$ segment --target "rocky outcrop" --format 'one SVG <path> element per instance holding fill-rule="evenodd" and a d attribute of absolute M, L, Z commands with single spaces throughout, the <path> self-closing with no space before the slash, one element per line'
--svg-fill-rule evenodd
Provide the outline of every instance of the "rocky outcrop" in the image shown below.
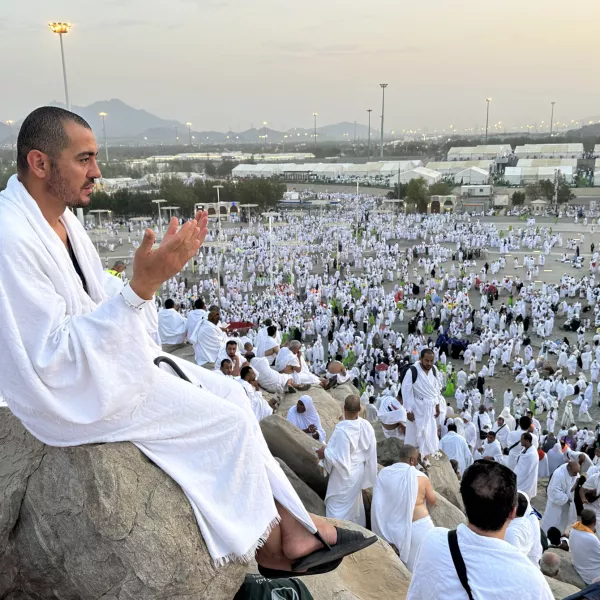
<path fill-rule="evenodd" d="M 313 448 L 321 448 L 322 444 L 293 425 L 280 415 L 273 415 L 261 420 L 260 426 L 268 446 L 273 456 L 280 459 L 306 484 L 322 498 L 325 498 L 328 478 L 324 477 Z"/>
<path fill-rule="evenodd" d="M 360 392 L 350 381 L 343 384 L 330 389 L 329 392 L 333 398 L 339 402 L 343 406 L 345 400 L 348 395 L 355 395 L 360 396 Z"/>
<path fill-rule="evenodd" d="M 434 490 L 440 494 L 460 510 L 464 512 L 464 507 L 460 493 L 460 484 L 447 456 L 441 450 L 436 456 L 431 458 L 431 464 L 427 471 Z"/>
<path fill-rule="evenodd" d="M 326 513 L 324 501 L 289 468 L 280 458 L 276 458 L 282 469 L 286 475 L 308 512 L 320 516 L 325 516 Z"/>
<path fill-rule="evenodd" d="M 410 573 L 390 546 L 380 538 L 375 544 L 360 552 L 345 558 L 340 567 L 332 573 L 304 578 L 304 582 L 316 600 L 405 600 L 410 581 Z M 360 530 L 367 536 L 371 533 L 352 523 L 334 521 L 334 523 L 349 529 Z"/>
<path fill-rule="evenodd" d="M 201 598 L 216 600 L 231 600 L 242 582 L 248 567 L 235 563 L 215 570 L 201 535 L 191 507 L 180 487 L 166 474 L 147 459 L 134 445 L 126 443 L 60 448 L 47 447 L 36 441 L 6 409 L 0 409 L 0 488 L 2 554 L 0 596 L 23 600 L 84 600 L 101 598 L 105 600 L 163 600 Z"/>
<path fill-rule="evenodd" d="M 377 446 L 377 455 L 378 463 L 384 465 L 388 466 L 400 461 L 399 449 L 403 447 L 403 442 L 397 438 L 387 438 L 383 437 L 382 439 L 378 439 Z M 382 432 L 380 436 L 384 436 Z"/>
<path fill-rule="evenodd" d="M 557 580 L 547 576 L 545 576 L 546 580 L 548 583 L 555 599 L 556 600 L 562 600 L 572 595 L 577 593 L 580 589 L 572 585 Z"/>
<path fill-rule="evenodd" d="M 467 521 L 466 516 L 455 506 L 451 503 L 443 496 L 436 491 L 436 495 L 437 503 L 434 507 L 430 507 L 429 511 L 433 522 L 436 527 L 445 527 L 449 529 L 455 529 L 461 523 L 466 523 Z"/>
<path fill-rule="evenodd" d="M 336 425 L 342 416 L 342 407 L 338 401 L 327 391 L 317 385 L 310 387 L 307 391 L 294 394 L 285 394 L 282 398 L 278 413 L 286 419 L 288 410 L 297 403 L 298 399 L 303 395 L 307 395 L 311 397 L 320 418 L 322 426 L 329 440 Z"/>
<path fill-rule="evenodd" d="M 553 547 L 550 551 L 559 556 L 561 560 L 559 572 L 555 579 L 580 589 L 582 589 L 587 586 L 581 577 L 574 568 L 572 562 L 572 555 L 568 552 Z"/>

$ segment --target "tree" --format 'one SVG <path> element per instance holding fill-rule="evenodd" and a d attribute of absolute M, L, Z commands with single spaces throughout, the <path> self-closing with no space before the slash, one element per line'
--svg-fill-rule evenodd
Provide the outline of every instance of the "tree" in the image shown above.
<path fill-rule="evenodd" d="M 539 184 L 541 192 L 541 197 L 545 198 L 547 201 L 551 202 L 554 197 L 554 182 L 547 179 L 539 181 Z"/>
<path fill-rule="evenodd" d="M 542 189 L 539 183 L 535 183 L 527 184 L 525 187 L 525 195 L 529 201 L 533 201 L 542 197 Z"/>
<path fill-rule="evenodd" d="M 525 201 L 526 195 L 522 192 L 517 191 L 513 193 L 512 198 L 512 203 L 514 206 L 523 205 Z"/>
<path fill-rule="evenodd" d="M 406 184 L 400 183 L 400 195 L 398 195 L 398 183 L 394 183 L 394 191 L 388 193 L 388 198 L 393 199 L 401 198 L 402 199 L 406 198 Z"/>
<path fill-rule="evenodd" d="M 408 201 L 416 206 L 417 211 L 423 213 L 427 212 L 428 185 L 425 179 L 421 177 L 410 180 L 405 189 L 406 193 L 406 197 Z"/>
<path fill-rule="evenodd" d="M 215 177 L 217 174 L 217 169 L 213 162 L 207 161 L 206 161 L 204 165 L 204 171 L 207 177 Z"/>
<path fill-rule="evenodd" d="M 430 196 L 434 195 L 445 196 L 451 195 L 453 187 L 450 183 L 443 181 L 439 181 L 429 186 L 429 192 Z"/>
<path fill-rule="evenodd" d="M 228 159 L 225 159 L 220 162 L 216 170 L 216 174 L 221 177 L 226 177 L 231 176 L 233 168 L 234 168 L 240 163 L 232 161 Z"/>
<path fill-rule="evenodd" d="M 557 194 L 557 200 L 558 204 L 564 204 L 576 198 L 575 194 L 573 194 L 570 188 L 566 183 L 563 176 L 559 181 L 558 189 Z"/>

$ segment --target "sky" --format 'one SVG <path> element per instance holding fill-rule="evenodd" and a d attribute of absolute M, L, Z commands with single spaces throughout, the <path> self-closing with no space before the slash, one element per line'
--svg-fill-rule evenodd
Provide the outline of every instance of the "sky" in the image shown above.
<path fill-rule="evenodd" d="M 600 116 L 600 79 L 596 75 L 597 25 L 600 21 L 600 1 L 578 0 L 572 6 L 558 0 L 505 0 L 496 3 L 477 0 L 368 0 L 252 0 L 52 0 L 3 0 L 0 18 L 0 45 L 2 85 L 0 120 L 19 119 L 35 107 L 64 98 L 58 37 L 47 28 L 47 21 L 72 21 L 73 29 L 64 40 L 71 103 L 82 106 L 114 97 L 165 118 L 192 122 L 194 130 L 243 130 L 267 122 L 273 130 L 312 126 L 315 111 L 320 125 L 346 121 L 366 124 L 369 107 L 375 124 L 381 116 L 381 83 L 387 83 L 384 131 L 461 129 L 485 126 L 486 98 L 491 96 L 490 123 L 502 122 L 507 128 L 550 121 L 551 101 L 555 101 L 555 123 Z"/>

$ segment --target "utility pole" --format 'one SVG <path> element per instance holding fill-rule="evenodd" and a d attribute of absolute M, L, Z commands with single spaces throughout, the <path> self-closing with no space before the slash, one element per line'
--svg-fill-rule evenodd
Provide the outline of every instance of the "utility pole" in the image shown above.
<path fill-rule="evenodd" d="M 553 125 L 554 111 L 555 101 L 552 101 L 551 104 L 551 116 L 550 133 L 551 138 L 553 134 Z"/>
<path fill-rule="evenodd" d="M 372 109 L 367 109 L 368 115 L 368 160 L 370 160 L 371 154 L 371 115 Z"/>
<path fill-rule="evenodd" d="M 381 125 L 381 137 L 380 144 L 381 142 L 380 154 L 380 158 L 383 159 L 384 153 L 384 123 L 385 101 L 385 90 L 388 84 L 379 84 L 382 89 L 382 102 Z"/>
<path fill-rule="evenodd" d="M 486 98 L 487 107 L 486 112 L 486 118 L 485 139 L 485 144 L 487 144 L 488 138 L 489 115 L 490 102 L 492 101 L 492 100 L 491 96 L 490 98 Z"/>

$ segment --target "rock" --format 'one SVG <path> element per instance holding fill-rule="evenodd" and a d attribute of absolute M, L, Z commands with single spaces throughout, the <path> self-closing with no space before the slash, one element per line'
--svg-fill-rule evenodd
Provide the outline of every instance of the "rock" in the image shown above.
<path fill-rule="evenodd" d="M 464 512 L 464 507 L 460 493 L 460 484 L 456 475 L 446 455 L 440 451 L 438 459 L 432 457 L 430 466 L 427 471 L 434 490 L 443 496 L 461 511 Z"/>
<path fill-rule="evenodd" d="M 313 448 L 321 447 L 323 445 L 293 425 L 280 415 L 271 415 L 260 422 L 261 429 L 271 453 L 277 458 L 281 459 L 298 477 L 323 499 L 325 498 L 328 478 L 324 477 Z"/>
<path fill-rule="evenodd" d="M 547 495 L 547 488 L 549 481 L 548 477 L 542 479 L 538 479 L 538 483 L 536 496 L 531 500 L 531 505 L 542 514 L 546 511 Z"/>
<path fill-rule="evenodd" d="M 100 598 L 104 600 L 161 600 L 203 598 L 231 600 L 242 582 L 248 567 L 235 563 L 215 570 L 202 538 L 191 507 L 180 487 L 168 476 L 145 457 L 133 444 L 125 443 L 59 448 L 44 446 L 35 441 L 15 418 L 3 411 L 0 417 L 0 437 L 3 441 L 0 458 L 0 490 L 4 533 L 8 530 L 14 543 L 4 550 L 3 573 L 18 573 L 8 590 L 5 586 L 0 596 L 23 600 L 84 600 Z M 13 480 L 17 482 L 19 476 L 23 476 L 20 510 L 17 521 L 6 526 L 4 506 L 14 507 L 15 492 L 10 492 Z M 31 459 L 26 469 L 12 468 L 27 458 Z"/>
<path fill-rule="evenodd" d="M 360 552 L 345 558 L 339 568 L 332 573 L 304 578 L 304 581 L 315 600 L 405 600 L 410 582 L 410 573 L 386 541 L 379 539 L 375 544 Z M 373 535 L 354 523 L 338 521 L 332 521 L 337 525 L 349 529 L 362 531 L 366 535 Z"/>
<path fill-rule="evenodd" d="M 308 512 L 320 516 L 325 516 L 326 512 L 324 501 L 289 468 L 280 458 L 276 458 L 282 469 L 290 481 L 290 482 L 297 493 Z"/>
<path fill-rule="evenodd" d="M 546 576 L 545 577 L 548 583 L 555 599 L 556 600 L 562 600 L 580 591 L 580 589 L 572 585 L 559 581 L 556 579 Z"/>
<path fill-rule="evenodd" d="M 573 566 L 572 561 L 572 556 L 570 553 L 560 549 L 552 548 L 551 552 L 559 556 L 561 560 L 559 572 L 555 579 L 557 580 L 573 586 L 579 589 L 582 589 L 586 587 L 585 583 Z"/>
<path fill-rule="evenodd" d="M 400 461 L 399 449 L 403 447 L 403 442 L 397 438 L 384 438 L 377 443 L 377 457 L 378 463 L 388 466 Z"/>
<path fill-rule="evenodd" d="M 455 506 L 451 503 L 443 496 L 436 491 L 437 504 L 429 510 L 433 522 L 436 527 L 445 527 L 449 529 L 454 529 L 461 523 L 466 523 L 467 521 L 466 516 Z"/>
<path fill-rule="evenodd" d="M 342 414 L 342 408 L 339 402 L 327 391 L 317 385 L 304 392 L 299 392 L 295 394 L 284 394 L 278 412 L 282 417 L 287 418 L 287 413 L 290 408 L 296 404 L 298 400 L 302 395 L 306 395 L 310 396 L 319 415 L 322 426 L 329 440 L 336 425 L 339 421 Z"/>
<path fill-rule="evenodd" d="M 334 387 L 329 390 L 330 395 L 336 400 L 343 406 L 344 401 L 348 395 L 355 395 L 360 396 L 360 391 L 349 381 L 345 383 Z"/>

